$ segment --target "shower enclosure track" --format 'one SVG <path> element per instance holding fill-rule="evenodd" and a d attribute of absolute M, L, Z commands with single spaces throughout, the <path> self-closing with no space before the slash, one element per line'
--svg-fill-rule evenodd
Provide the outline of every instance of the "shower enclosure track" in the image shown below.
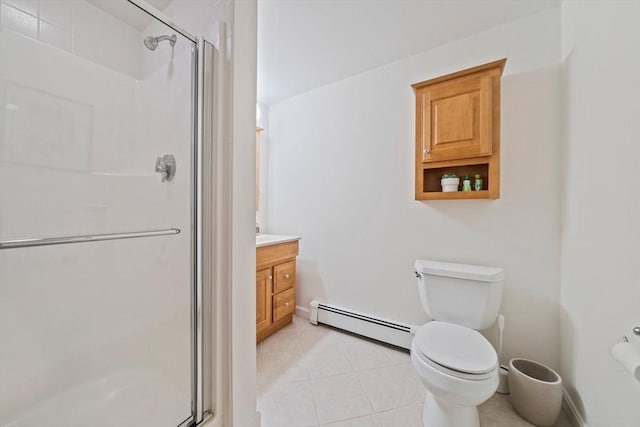
<path fill-rule="evenodd" d="M 170 228 L 166 229 L 152 230 L 133 232 L 114 233 L 98 234 L 94 234 L 67 236 L 40 238 L 17 239 L 13 240 L 0 241 L 0 250 L 5 249 L 9 249 L 42 246 L 103 241 L 162 236 L 179 234 L 181 230 L 177 228 Z"/>

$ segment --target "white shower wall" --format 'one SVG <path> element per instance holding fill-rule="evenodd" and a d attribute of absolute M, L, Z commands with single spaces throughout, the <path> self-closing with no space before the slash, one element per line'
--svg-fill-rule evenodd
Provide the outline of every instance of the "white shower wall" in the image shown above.
<path fill-rule="evenodd" d="M 84 1 L 55 2 L 61 8 L 49 9 L 50 2 L 2 1 L 0 8 L 0 175 L 0 240 L 22 238 L 180 228 L 182 233 L 175 236 L 0 251 L 0 385 L 0 425 L 26 416 L 34 424 L 38 419 L 32 408 L 75 426 L 64 410 L 80 410 L 82 402 L 66 407 L 63 396 L 81 388 L 86 399 L 92 399 L 88 385 L 111 379 L 153 378 L 168 390 L 164 409 L 175 419 L 190 414 L 191 394 L 190 304 L 191 254 L 191 149 L 192 143 L 191 42 L 179 36 L 173 56 L 166 42 L 152 53 L 141 42 L 147 34 L 119 21 Z M 154 169 L 156 157 L 170 152 L 177 158 L 177 173 L 174 181 L 163 184 Z M 141 68 L 149 54 L 165 59 L 146 69 L 142 80 Z M 120 411 L 107 401 L 96 404 L 95 413 Z M 58 25 L 57 39 L 47 29 L 47 25 Z M 150 411 L 160 403 L 146 402 Z"/>
<path fill-rule="evenodd" d="M 139 42 L 139 30 L 119 20 L 84 0 L 0 0 L 0 26 L 19 33 L 53 47 L 58 48 L 133 77 L 138 77 L 140 66 L 140 58 L 139 51 L 142 46 Z"/>

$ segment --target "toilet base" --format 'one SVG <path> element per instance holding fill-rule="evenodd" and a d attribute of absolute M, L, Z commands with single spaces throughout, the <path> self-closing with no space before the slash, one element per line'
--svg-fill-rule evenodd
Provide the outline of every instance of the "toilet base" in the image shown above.
<path fill-rule="evenodd" d="M 427 391 L 423 411 L 423 421 L 424 427 L 480 427 L 479 417 L 477 407 L 468 407 L 447 405 L 441 401 L 437 400 L 431 392 Z"/>

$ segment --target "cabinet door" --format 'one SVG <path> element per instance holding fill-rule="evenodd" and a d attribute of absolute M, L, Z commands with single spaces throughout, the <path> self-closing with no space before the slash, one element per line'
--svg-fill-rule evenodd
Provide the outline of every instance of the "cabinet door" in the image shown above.
<path fill-rule="evenodd" d="M 295 293 L 293 288 L 290 289 L 273 296 L 273 321 L 276 322 L 281 319 L 293 313 L 295 309 Z"/>
<path fill-rule="evenodd" d="M 422 161 L 426 162 L 457 159 L 481 156 L 489 156 L 492 152 L 492 103 L 493 82 L 491 76 L 486 75 L 474 78 L 448 82 L 422 88 L 416 93 L 417 131 L 418 147 L 422 148 Z"/>
<path fill-rule="evenodd" d="M 271 305 L 272 272 L 271 268 L 267 268 L 256 272 L 256 329 L 258 333 L 264 330 L 270 326 L 272 322 L 272 303 Z"/>
<path fill-rule="evenodd" d="M 274 277 L 275 279 L 273 293 L 276 294 L 280 292 L 290 288 L 294 286 L 295 282 L 296 269 L 296 265 L 295 261 L 290 261 L 274 266 Z"/>

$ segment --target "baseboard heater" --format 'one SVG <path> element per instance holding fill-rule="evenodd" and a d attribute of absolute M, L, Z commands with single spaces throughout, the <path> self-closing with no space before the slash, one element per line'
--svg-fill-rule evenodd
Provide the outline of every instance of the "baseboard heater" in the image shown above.
<path fill-rule="evenodd" d="M 310 322 L 315 325 L 319 323 L 328 325 L 400 347 L 407 349 L 411 349 L 411 343 L 417 326 L 393 321 L 376 316 L 362 313 L 329 304 L 322 303 L 316 300 L 312 300 L 310 304 L 311 309 L 309 317 Z"/>

